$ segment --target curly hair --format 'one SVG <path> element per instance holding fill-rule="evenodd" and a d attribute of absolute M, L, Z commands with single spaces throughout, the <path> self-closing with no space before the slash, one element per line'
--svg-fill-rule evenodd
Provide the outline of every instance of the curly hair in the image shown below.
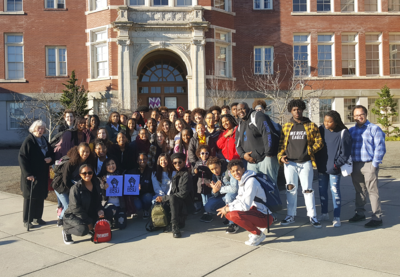
<path fill-rule="evenodd" d="M 206 164 L 207 166 L 208 167 L 214 164 L 219 164 L 217 165 L 222 166 L 222 162 L 221 161 L 218 157 L 212 156 L 213 157 L 209 157 L 209 159 L 208 159 Z"/>
<path fill-rule="evenodd" d="M 204 109 L 200 108 L 197 108 L 193 110 L 191 114 L 192 120 L 193 121 L 195 121 L 194 118 L 197 113 L 201 115 L 202 115 L 203 119 L 205 117 L 206 111 Z"/>
<path fill-rule="evenodd" d="M 299 109 L 304 111 L 306 108 L 306 103 L 302 100 L 298 99 L 294 99 L 292 100 L 288 103 L 287 109 L 289 113 L 290 112 L 291 112 L 294 107 L 300 108 Z"/>
<path fill-rule="evenodd" d="M 210 147 L 208 145 L 204 144 L 202 145 L 201 145 L 197 148 L 196 152 L 196 156 L 199 158 L 201 158 L 201 154 L 200 156 L 201 150 L 205 149 L 208 153 L 209 151 L 209 156 L 210 158 L 211 152 Z"/>
<path fill-rule="evenodd" d="M 169 132 L 171 128 L 171 121 L 170 123 L 169 119 L 164 119 L 160 120 L 160 121 L 157 128 L 157 132 L 163 132 L 166 138 L 168 137 L 168 134 L 166 133 L 164 132 L 163 127 L 164 123 L 168 123 L 169 127 L 168 132 L 169 134 Z"/>
<path fill-rule="evenodd" d="M 209 108 L 209 112 L 210 110 L 211 112 L 215 110 L 217 110 L 220 114 L 221 112 L 221 108 L 218 106 L 213 106 Z"/>
<path fill-rule="evenodd" d="M 341 118 L 340 114 L 337 111 L 331 110 L 325 114 L 325 118 L 327 116 L 331 117 L 336 125 L 336 129 L 337 127 L 339 131 L 340 131 L 344 129 L 348 129 L 344 124 L 341 119 Z"/>
<path fill-rule="evenodd" d="M 232 167 L 237 166 L 242 167 L 240 168 L 245 168 L 243 163 L 242 160 L 238 159 L 234 159 L 230 161 L 229 160 L 228 166 L 228 170 L 231 170 Z"/>
<path fill-rule="evenodd" d="M 256 106 L 261 105 L 265 111 L 266 107 L 267 109 L 267 105 L 265 101 L 261 99 L 257 99 L 259 100 L 255 100 L 252 105 L 252 107 L 254 110 Z"/>
<path fill-rule="evenodd" d="M 85 162 L 89 163 L 93 165 L 95 160 L 94 155 L 90 150 L 89 144 L 85 142 L 83 142 L 76 146 L 72 147 L 67 153 L 67 155 L 69 158 L 69 163 L 72 165 L 76 165 L 80 163 Z M 79 149 L 86 147 L 87 147 L 90 153 L 88 158 L 84 161 L 82 159 L 79 153 Z"/>
<path fill-rule="evenodd" d="M 160 113 L 163 111 L 167 111 L 168 113 L 168 108 L 165 106 L 160 106 L 158 109 Z"/>

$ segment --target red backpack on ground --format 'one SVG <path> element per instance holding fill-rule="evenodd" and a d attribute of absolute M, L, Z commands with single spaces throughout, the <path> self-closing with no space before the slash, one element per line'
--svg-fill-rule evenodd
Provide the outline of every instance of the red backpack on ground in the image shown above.
<path fill-rule="evenodd" d="M 107 242 L 111 240 L 112 236 L 111 230 L 111 226 L 109 221 L 105 219 L 102 219 L 97 221 L 94 227 L 94 234 L 92 240 L 94 243 L 98 243 Z"/>

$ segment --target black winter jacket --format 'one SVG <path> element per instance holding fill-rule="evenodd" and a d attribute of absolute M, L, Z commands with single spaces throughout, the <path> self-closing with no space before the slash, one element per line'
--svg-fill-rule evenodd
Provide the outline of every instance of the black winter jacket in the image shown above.
<path fill-rule="evenodd" d="M 196 151 L 199 146 L 199 140 L 197 134 L 196 132 L 193 137 L 190 140 L 188 151 L 189 159 L 189 161 L 194 168 L 196 161 L 200 160 L 199 159 L 196 155 Z M 206 142 L 208 146 L 209 146 L 211 151 L 209 156 L 215 156 L 216 154 L 217 147 L 216 144 L 216 140 L 210 138 L 210 136 L 206 134 Z"/>
<path fill-rule="evenodd" d="M 177 172 L 177 173 L 172 179 L 171 187 L 170 191 L 170 195 L 167 195 L 162 196 L 162 201 L 164 202 L 169 201 L 171 195 L 174 195 L 184 200 L 187 205 L 191 203 L 192 202 L 193 190 L 192 178 L 187 169 L 188 168 L 183 168 L 181 171 Z"/>
<path fill-rule="evenodd" d="M 237 152 L 241 158 L 244 158 L 245 153 L 252 152 L 251 157 L 255 159 L 257 163 L 263 161 L 266 156 L 272 157 L 277 155 L 278 151 L 280 136 L 276 130 L 269 116 L 261 112 L 250 110 L 248 115 L 243 119 L 241 121 L 237 129 L 235 139 Z M 256 126 L 251 121 L 251 114 L 256 112 L 255 117 Z"/>
<path fill-rule="evenodd" d="M 195 164 L 193 170 L 197 169 L 198 173 L 194 175 L 198 178 L 197 181 L 197 193 L 207 194 L 205 195 L 211 194 L 211 188 L 206 185 L 211 183 L 212 177 L 213 175 L 209 168 L 207 167 L 206 162 L 201 161 L 203 160 L 198 160 Z"/>

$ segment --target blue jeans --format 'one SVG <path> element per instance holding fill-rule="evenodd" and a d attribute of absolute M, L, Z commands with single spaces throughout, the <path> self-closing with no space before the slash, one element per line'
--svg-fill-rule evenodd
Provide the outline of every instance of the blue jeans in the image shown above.
<path fill-rule="evenodd" d="M 152 203 L 153 196 L 151 193 L 147 193 L 143 195 L 140 195 L 134 198 L 134 204 L 136 208 L 137 211 L 144 210 L 146 211 L 150 210 Z"/>
<path fill-rule="evenodd" d="M 201 194 L 203 206 L 205 207 L 208 201 L 211 197 L 211 195 L 209 194 Z"/>
<path fill-rule="evenodd" d="M 209 198 L 207 203 L 204 208 L 207 213 L 216 215 L 217 214 L 216 210 L 223 207 L 227 204 L 232 202 L 236 197 L 237 194 L 230 193 L 226 193 L 228 194 L 222 195 L 221 194 L 216 197 L 213 196 Z M 230 221 L 228 222 L 231 224 L 234 222 Z"/>
<path fill-rule="evenodd" d="M 63 216 L 68 207 L 69 203 L 69 193 L 67 193 L 59 194 L 56 190 L 55 192 L 57 197 L 61 203 L 63 208 L 63 209 L 59 217 L 59 219 L 63 219 Z"/>
<path fill-rule="evenodd" d="M 319 173 L 319 192 L 321 204 L 321 213 L 328 213 L 328 187 L 330 188 L 332 196 L 332 200 L 334 209 L 334 217 L 340 217 L 341 207 L 340 181 L 341 175 L 332 175 L 325 173 Z"/>
<path fill-rule="evenodd" d="M 272 157 L 265 157 L 264 160 L 258 163 L 248 163 L 247 166 L 247 170 L 251 170 L 257 173 L 262 173 L 268 175 L 275 184 L 277 184 L 277 180 L 279 168 L 279 163 L 276 156 Z"/>

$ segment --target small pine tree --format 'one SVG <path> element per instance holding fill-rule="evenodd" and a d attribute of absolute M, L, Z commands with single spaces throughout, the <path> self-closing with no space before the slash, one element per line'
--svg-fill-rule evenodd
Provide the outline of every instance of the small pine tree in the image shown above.
<path fill-rule="evenodd" d="M 88 114 L 90 110 L 87 105 L 88 99 L 88 91 L 86 91 L 83 85 L 81 87 L 75 83 L 79 80 L 75 78 L 75 71 L 72 71 L 71 76 L 66 85 L 63 83 L 66 89 L 64 90 L 62 95 L 60 98 L 60 102 L 64 109 L 70 109 L 75 111 L 76 115 L 82 117 Z"/>
<path fill-rule="evenodd" d="M 394 132 L 389 130 L 392 125 L 392 117 L 398 115 L 396 108 L 397 104 L 390 92 L 390 89 L 386 85 L 382 88 L 380 93 L 378 92 L 379 98 L 375 102 L 375 108 L 371 109 L 373 114 L 377 115 L 377 119 L 378 123 L 382 126 L 383 130 L 388 137 Z"/>

